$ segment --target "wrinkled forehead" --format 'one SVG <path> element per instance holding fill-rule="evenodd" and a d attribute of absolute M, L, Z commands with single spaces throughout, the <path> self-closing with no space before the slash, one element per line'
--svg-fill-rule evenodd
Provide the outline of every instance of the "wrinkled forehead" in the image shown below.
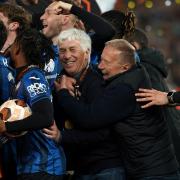
<path fill-rule="evenodd" d="M 55 9 L 47 8 L 46 10 L 45 8 L 45 13 L 50 15 L 53 14 L 57 14 Z"/>

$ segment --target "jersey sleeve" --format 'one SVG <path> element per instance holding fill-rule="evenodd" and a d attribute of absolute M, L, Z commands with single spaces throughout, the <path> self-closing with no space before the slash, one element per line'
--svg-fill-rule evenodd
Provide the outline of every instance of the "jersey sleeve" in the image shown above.
<path fill-rule="evenodd" d="M 35 70 L 26 74 L 21 81 L 21 84 L 18 91 L 18 97 L 20 97 L 22 99 L 24 96 L 24 100 L 31 106 L 35 103 L 42 100 L 43 99 L 51 99 L 51 97 L 49 85 L 45 77 L 44 73 L 43 73 L 39 71 L 35 71 Z"/>

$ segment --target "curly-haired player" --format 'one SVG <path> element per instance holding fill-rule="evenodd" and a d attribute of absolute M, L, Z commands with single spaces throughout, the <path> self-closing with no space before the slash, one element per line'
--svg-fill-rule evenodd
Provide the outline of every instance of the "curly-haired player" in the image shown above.
<path fill-rule="evenodd" d="M 14 90 L 12 98 L 15 99 L 19 99 L 23 100 L 30 106 L 32 111 L 32 115 L 20 121 L 10 122 L 3 123 L 5 122 L 1 121 L 0 124 L 0 132 L 14 132 L 28 130 L 30 131 L 27 134 L 21 137 L 16 139 L 17 165 L 17 169 L 18 179 L 61 179 L 61 177 L 64 173 L 65 169 L 65 163 L 64 154 L 61 148 L 56 145 L 53 140 L 47 139 L 39 129 L 50 126 L 53 122 L 53 110 L 51 102 L 51 92 L 43 70 L 45 63 L 49 63 L 49 59 L 53 58 L 53 50 L 51 46 L 51 42 L 42 34 L 36 30 L 28 29 L 21 32 L 23 33 L 18 34 L 16 38 L 9 51 L 12 61 L 16 71 L 15 84 Z"/>

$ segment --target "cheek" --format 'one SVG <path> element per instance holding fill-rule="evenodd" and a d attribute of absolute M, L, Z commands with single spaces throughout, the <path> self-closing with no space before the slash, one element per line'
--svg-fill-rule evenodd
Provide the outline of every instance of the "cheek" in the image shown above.
<path fill-rule="evenodd" d="M 63 58 L 63 57 L 60 53 L 59 55 L 60 63 L 61 61 Z"/>

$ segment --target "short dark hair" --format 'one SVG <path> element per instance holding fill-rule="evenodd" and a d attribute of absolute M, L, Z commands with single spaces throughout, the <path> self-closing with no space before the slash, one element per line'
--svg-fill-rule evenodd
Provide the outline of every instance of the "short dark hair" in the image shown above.
<path fill-rule="evenodd" d="M 121 38 L 125 35 L 129 35 L 130 34 L 134 31 L 135 27 L 135 15 L 132 11 L 128 11 L 127 13 L 122 12 L 118 10 L 111 10 L 106 12 L 102 14 L 101 13 L 101 18 L 102 17 L 108 21 L 116 30 L 116 34 L 114 38 Z"/>
<path fill-rule="evenodd" d="M 44 68 L 44 65 L 50 61 L 50 59 L 53 59 L 54 57 L 54 52 L 52 48 L 52 44 L 51 40 L 47 39 L 42 33 L 35 29 L 31 29 L 29 28 L 18 34 L 14 43 L 16 43 L 19 45 L 20 49 L 24 55 L 29 65 L 37 65 L 42 68 Z"/>
<path fill-rule="evenodd" d="M 28 27 L 30 27 L 30 26 L 32 22 L 32 17 L 25 9 L 20 6 L 16 5 L 12 5 L 7 3 L 8 4 L 4 3 L 6 4 L 0 4 L 0 12 L 2 12 L 4 16 L 8 18 L 9 19 L 9 23 L 12 22 L 18 22 L 19 24 L 19 29 L 18 27 L 17 32 L 18 34 L 21 30 L 22 31 Z"/>
<path fill-rule="evenodd" d="M 146 34 L 142 29 L 136 28 L 132 34 L 128 37 L 126 37 L 124 38 L 130 42 L 130 43 L 132 42 L 136 42 L 141 46 L 139 47 L 144 48 L 148 47 L 148 36 L 147 38 Z"/>
<path fill-rule="evenodd" d="M 0 22 L 0 50 L 1 50 L 7 38 L 7 31 L 5 26 L 3 22 L 1 20 Z"/>

